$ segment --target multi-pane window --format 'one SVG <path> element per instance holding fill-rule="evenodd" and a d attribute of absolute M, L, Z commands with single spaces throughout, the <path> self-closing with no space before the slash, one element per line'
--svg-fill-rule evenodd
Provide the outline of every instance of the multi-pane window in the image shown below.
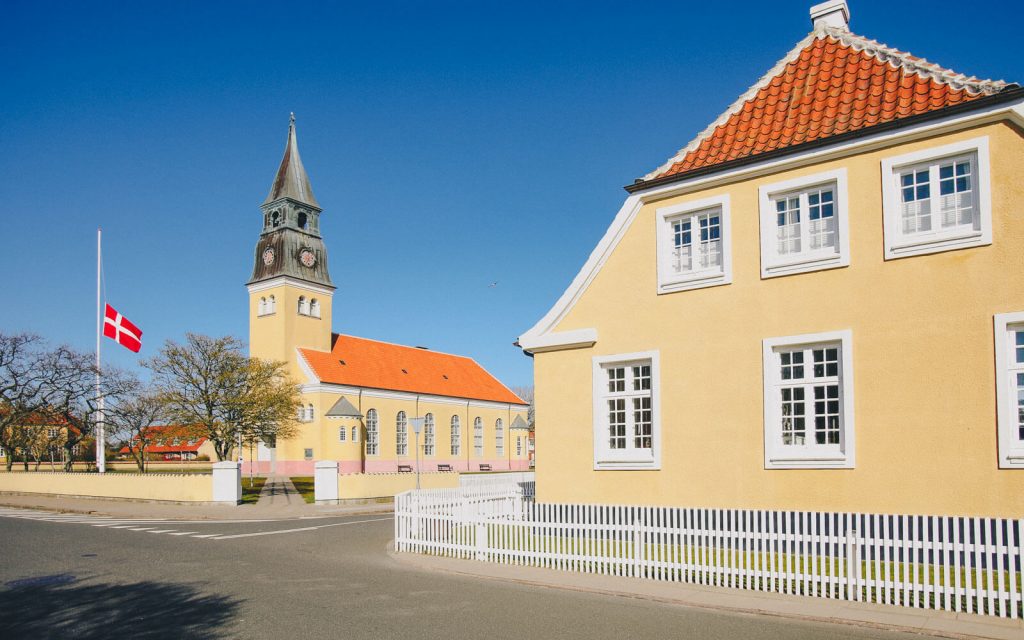
<path fill-rule="evenodd" d="M 981 137 L 883 159 L 881 165 L 883 180 L 883 209 L 885 224 L 885 255 L 887 259 L 986 245 L 992 243 L 991 198 L 989 191 L 988 137 Z"/>
<path fill-rule="evenodd" d="M 435 425 L 433 413 L 427 413 L 424 417 L 424 435 L 423 456 L 433 456 L 435 451 Z"/>
<path fill-rule="evenodd" d="M 516 456 L 521 458 L 522 454 L 522 436 L 516 436 Z"/>
<path fill-rule="evenodd" d="M 720 212 L 716 210 L 687 214 L 670 220 L 672 231 L 672 245 L 670 265 L 674 273 L 678 274 L 709 270 L 720 270 L 722 266 L 722 225 Z"/>
<path fill-rule="evenodd" d="M 657 210 L 658 293 L 664 293 L 725 284 L 731 281 L 731 263 L 729 227 L 729 200 L 727 196 L 723 196 L 699 201 L 668 206 Z"/>
<path fill-rule="evenodd" d="M 496 454 L 499 458 L 504 456 L 504 428 L 502 418 L 497 418 L 495 425 L 495 442 Z"/>
<path fill-rule="evenodd" d="M 836 252 L 838 243 L 835 185 L 828 185 L 774 197 L 775 223 L 775 239 L 776 251 L 779 256 L 790 256 L 796 254 L 810 254 L 820 252 Z"/>
<path fill-rule="evenodd" d="M 850 368 L 845 366 L 851 352 L 850 333 L 846 331 L 810 336 L 765 340 L 765 388 L 766 466 L 771 468 L 806 467 L 853 467 L 852 442 L 852 382 L 848 378 Z"/>
<path fill-rule="evenodd" d="M 396 417 L 396 454 L 400 456 L 405 456 L 408 452 L 408 423 L 405 411 L 399 411 Z"/>
<path fill-rule="evenodd" d="M 367 455 L 372 456 L 378 455 L 379 451 L 379 434 L 378 413 L 376 409 L 368 409 L 366 416 L 366 451 Z"/>
<path fill-rule="evenodd" d="M 340 427 L 338 432 L 338 436 L 339 442 L 344 442 L 346 441 L 347 433 L 347 428 L 345 427 Z"/>
<path fill-rule="evenodd" d="M 1024 468 L 1024 312 L 1000 314 L 995 315 L 995 337 L 997 380 L 996 386 L 999 459 L 999 467 L 1004 468 Z"/>
<path fill-rule="evenodd" d="M 955 230 L 959 228 L 973 229 L 978 220 L 974 174 L 975 159 L 970 155 L 942 159 L 919 165 L 898 169 L 900 192 L 900 226 L 902 235 L 908 236 Z"/>
<path fill-rule="evenodd" d="M 459 416 L 453 415 L 451 420 L 450 441 L 450 452 L 452 456 L 459 456 L 461 447 L 461 425 Z"/>
<path fill-rule="evenodd" d="M 848 227 L 846 209 L 846 172 L 842 169 L 760 186 L 761 264 L 763 278 L 844 266 L 849 264 L 848 242 L 846 238 Z"/>
<path fill-rule="evenodd" d="M 478 458 L 483 457 L 483 444 L 484 440 L 483 431 L 483 422 L 482 418 L 478 417 L 474 421 L 473 431 L 474 449 L 474 455 Z"/>
<path fill-rule="evenodd" d="M 652 393 L 652 368 L 649 360 L 606 365 L 602 368 L 606 379 L 603 397 L 606 421 L 605 437 L 608 449 L 614 451 L 650 450 L 653 446 Z"/>
<path fill-rule="evenodd" d="M 358 442 L 358 436 L 359 432 L 358 430 L 358 426 L 353 426 L 351 429 L 351 441 L 354 442 Z"/>

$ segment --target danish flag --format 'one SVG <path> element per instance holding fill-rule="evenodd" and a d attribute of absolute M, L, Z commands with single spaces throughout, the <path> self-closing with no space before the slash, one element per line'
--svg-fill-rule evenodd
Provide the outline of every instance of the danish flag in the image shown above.
<path fill-rule="evenodd" d="M 112 307 L 106 303 L 103 331 L 103 335 L 112 339 L 119 344 L 133 352 L 138 353 L 141 348 L 141 341 L 142 331 L 135 325 L 125 318 Z"/>

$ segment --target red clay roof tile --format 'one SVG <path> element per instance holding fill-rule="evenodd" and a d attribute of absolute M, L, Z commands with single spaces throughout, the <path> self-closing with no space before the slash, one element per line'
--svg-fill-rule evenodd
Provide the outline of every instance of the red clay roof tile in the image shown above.
<path fill-rule="evenodd" d="M 682 174 L 735 159 L 747 157 L 940 109 L 995 93 L 1009 86 L 1002 81 L 985 81 L 955 73 L 916 57 L 840 29 L 828 27 L 812 33 L 711 126 L 667 163 L 643 178 L 647 180 Z"/>

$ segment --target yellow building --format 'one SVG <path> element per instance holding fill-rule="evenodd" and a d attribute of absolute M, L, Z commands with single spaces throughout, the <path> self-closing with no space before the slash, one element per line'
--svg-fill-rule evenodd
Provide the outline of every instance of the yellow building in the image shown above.
<path fill-rule="evenodd" d="M 248 284 L 251 356 L 286 362 L 303 395 L 298 436 L 259 447 L 256 462 L 260 472 L 312 475 L 316 460 L 338 461 L 340 472 L 392 472 L 420 468 L 426 470 L 516 470 L 528 467 L 526 403 L 470 358 L 335 333 L 331 329 L 334 286 L 329 274 L 326 248 L 320 233 L 320 209 L 299 155 L 293 117 L 284 156 L 263 206 L 263 228 L 256 247 L 254 272 Z"/>
<path fill-rule="evenodd" d="M 539 501 L 808 510 L 1019 516 L 1024 513 L 1024 97 L 1020 86 L 965 76 L 849 32 L 847 3 L 835 0 L 812 8 L 813 31 L 675 157 L 626 188 L 629 195 L 610 227 L 570 286 L 545 317 L 519 339 L 523 349 L 534 355 L 538 445 L 548 452 L 536 471 Z"/>

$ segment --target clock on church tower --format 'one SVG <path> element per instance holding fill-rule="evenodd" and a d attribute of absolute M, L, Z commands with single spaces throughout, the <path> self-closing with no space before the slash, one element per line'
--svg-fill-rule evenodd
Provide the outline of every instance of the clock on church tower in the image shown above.
<path fill-rule="evenodd" d="M 334 287 L 329 274 L 326 249 L 320 231 L 319 219 L 322 211 L 312 191 L 310 181 L 299 155 L 294 114 L 290 118 L 287 142 L 284 154 L 267 197 L 262 204 L 262 230 L 256 245 L 252 275 L 247 284 L 250 297 L 250 355 L 290 362 L 297 369 L 295 347 L 304 347 L 329 350 L 331 345 L 331 303 Z"/>

